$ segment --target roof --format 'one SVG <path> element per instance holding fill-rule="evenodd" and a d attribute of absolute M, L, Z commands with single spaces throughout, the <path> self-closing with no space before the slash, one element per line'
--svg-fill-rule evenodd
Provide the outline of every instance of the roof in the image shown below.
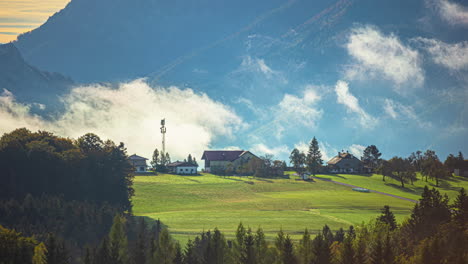
<path fill-rule="evenodd" d="M 333 157 L 330 161 L 327 162 L 327 164 L 332 165 L 334 165 L 340 162 L 341 160 L 346 159 L 358 159 L 355 156 L 347 152 L 342 152 L 344 153 L 339 152 L 337 156 Z"/>
<path fill-rule="evenodd" d="M 211 150 L 209 151 L 204 151 L 204 152 L 201 159 L 203 160 L 218 161 L 233 161 L 240 157 L 241 156 L 247 153 L 249 153 L 249 151 L 239 150 Z"/>
<path fill-rule="evenodd" d="M 149 160 L 146 158 L 142 157 L 135 154 L 132 155 L 128 157 L 130 158 L 128 159 L 133 160 Z"/>
<path fill-rule="evenodd" d="M 177 161 L 177 162 L 170 163 L 166 166 L 169 167 L 198 167 L 198 165 L 192 163 L 186 162 L 181 162 Z"/>

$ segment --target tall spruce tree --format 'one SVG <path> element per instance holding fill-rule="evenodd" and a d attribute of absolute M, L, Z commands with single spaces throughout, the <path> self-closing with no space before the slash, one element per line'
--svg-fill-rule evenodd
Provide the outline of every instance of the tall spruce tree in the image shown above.
<path fill-rule="evenodd" d="M 109 251 L 111 259 L 114 263 L 126 264 L 129 263 L 128 242 L 125 227 L 125 222 L 126 222 L 124 217 L 117 214 L 114 218 L 112 226 L 109 233 Z"/>
<path fill-rule="evenodd" d="M 322 157 L 317 139 L 314 137 L 310 143 L 308 152 L 307 157 L 307 161 L 306 161 L 309 172 L 313 174 L 314 177 L 318 172 L 323 162 Z"/>
<path fill-rule="evenodd" d="M 395 230 L 397 226 L 396 220 L 394 215 L 393 212 L 390 211 L 390 207 L 387 205 L 385 205 L 381 210 L 381 214 L 377 219 L 378 221 L 386 224 L 389 226 L 390 230 Z"/>

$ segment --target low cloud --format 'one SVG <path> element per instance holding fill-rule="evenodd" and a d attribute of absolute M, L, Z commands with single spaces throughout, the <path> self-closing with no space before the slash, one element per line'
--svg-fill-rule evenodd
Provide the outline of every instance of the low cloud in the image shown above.
<path fill-rule="evenodd" d="M 465 69 L 468 69 L 468 41 L 465 41 L 453 44 L 449 44 L 435 39 L 429 39 L 420 37 L 413 40 L 421 45 L 431 56 L 434 62 L 449 69 L 453 71 Z"/>
<path fill-rule="evenodd" d="M 251 147 L 251 151 L 256 154 L 259 155 L 268 155 L 266 154 L 273 155 L 274 160 L 275 159 L 281 159 L 282 157 L 289 156 L 290 151 L 288 147 L 285 145 L 283 145 L 275 147 L 268 147 L 267 145 L 260 143 L 261 144 L 256 144 Z"/>
<path fill-rule="evenodd" d="M 359 159 L 363 156 L 363 153 L 366 147 L 362 145 L 357 144 L 353 144 L 348 148 L 349 150 L 349 152 Z"/>
<path fill-rule="evenodd" d="M 468 26 L 468 8 L 465 7 L 459 4 L 446 0 L 439 0 L 437 4 L 438 10 L 441 17 L 444 20 L 448 23 L 452 25 L 461 25 Z"/>
<path fill-rule="evenodd" d="M 318 107 L 317 105 L 321 98 L 317 91 L 316 87 L 309 85 L 303 90 L 301 95 L 298 96 L 289 94 L 285 94 L 281 100 L 278 105 L 278 109 L 276 115 L 281 122 L 300 124 L 313 128 L 317 127 L 317 121 L 320 120 L 323 114 L 323 110 Z"/>
<path fill-rule="evenodd" d="M 418 51 L 404 45 L 395 34 L 385 35 L 372 25 L 354 28 L 351 32 L 345 46 L 349 54 L 356 62 L 346 70 L 346 76 L 349 80 L 370 78 L 385 79 L 389 80 L 396 84 L 397 91 L 401 91 L 401 85 L 406 84 L 411 86 L 418 87 L 422 85 L 424 81 L 424 73 L 421 67 L 420 58 Z"/>
<path fill-rule="evenodd" d="M 110 139 L 117 142 L 124 142 L 130 154 L 136 153 L 150 158 L 153 150 L 161 147 L 160 120 L 166 118 L 167 133 L 166 138 L 166 148 L 171 155 L 172 159 L 183 159 L 190 153 L 198 158 L 218 137 L 234 137 L 235 132 L 243 129 L 242 120 L 235 112 L 228 107 L 213 100 L 203 93 L 196 93 L 190 89 L 180 89 L 176 87 L 151 87 L 142 79 L 112 87 L 98 84 L 74 88 L 70 93 L 63 98 L 65 112 L 52 121 L 30 114 L 30 106 L 16 102 L 14 96 L 7 91 L 0 96 L 0 118 L 2 122 L 0 133 L 8 132 L 20 127 L 26 127 L 32 130 L 49 130 L 59 135 L 75 138 L 89 132 L 95 133 L 104 139 Z"/>
<path fill-rule="evenodd" d="M 366 112 L 360 105 L 358 99 L 354 95 L 350 93 L 348 83 L 339 80 L 335 86 L 335 90 L 337 97 L 337 102 L 345 106 L 348 112 L 356 114 L 359 123 L 362 127 L 367 128 L 373 128 L 377 124 L 377 120 Z"/>
<path fill-rule="evenodd" d="M 429 122 L 423 121 L 416 113 L 413 107 L 404 105 L 398 102 L 396 102 L 390 99 L 385 99 L 383 107 L 386 114 L 392 119 L 405 122 L 409 121 L 413 122 L 422 128 L 429 128 L 433 125 Z"/>

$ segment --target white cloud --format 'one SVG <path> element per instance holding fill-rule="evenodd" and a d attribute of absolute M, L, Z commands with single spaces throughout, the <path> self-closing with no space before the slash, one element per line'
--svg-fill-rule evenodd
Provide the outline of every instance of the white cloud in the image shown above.
<path fill-rule="evenodd" d="M 451 70 L 457 70 L 468 69 L 468 41 L 464 41 L 459 43 L 451 44 L 445 43 L 439 40 L 423 38 L 420 37 L 415 39 L 415 41 L 422 44 L 423 48 L 427 50 L 430 55 L 431 55 L 434 62 L 447 68 Z"/>
<path fill-rule="evenodd" d="M 152 88 L 142 80 L 137 80 L 132 82 L 121 84 L 116 89 L 103 85 L 93 85 L 77 87 L 63 98 L 65 109 L 64 113 L 54 120 L 50 121 L 30 114 L 28 106 L 16 102 L 11 94 L 7 92 L 0 96 L 0 118 L 2 122 L 0 133 L 4 133 L 20 127 L 26 127 L 32 130 L 42 129 L 54 132 L 60 135 L 75 138 L 89 132 L 95 133 L 104 139 L 110 139 L 117 142 L 124 142 L 128 148 L 129 154 L 138 153 L 149 158 L 154 148 L 161 148 L 160 119 L 166 118 L 167 133 L 166 138 L 166 147 L 173 159 L 183 159 L 190 153 L 198 158 L 204 149 L 207 149 L 216 138 L 221 136 L 232 137 L 236 131 L 243 128 L 242 121 L 230 108 L 209 98 L 206 94 L 196 93 L 190 89 L 180 89 L 176 87 L 164 88 L 160 87 Z"/>
<path fill-rule="evenodd" d="M 424 73 L 420 65 L 420 57 L 417 51 L 412 49 L 401 42 L 398 37 L 393 34 L 385 35 L 379 31 L 376 27 L 370 26 L 366 26 L 353 29 L 349 37 L 346 47 L 348 52 L 355 60 L 355 64 L 350 67 L 346 70 L 346 77 L 350 79 L 370 78 L 385 79 L 395 82 L 397 91 L 401 91 L 401 85 L 408 84 L 417 87 L 422 85 L 424 81 Z"/>
<path fill-rule="evenodd" d="M 285 156 L 289 156 L 290 151 L 288 147 L 285 145 L 283 145 L 275 147 L 269 147 L 262 143 L 252 145 L 251 150 L 252 152 L 257 154 L 258 155 L 264 155 L 268 154 L 272 155 L 276 159 L 280 159 L 280 158 Z"/>
<path fill-rule="evenodd" d="M 367 112 L 362 109 L 357 98 L 352 94 L 349 91 L 348 83 L 340 80 L 336 83 L 335 90 L 337 97 L 337 102 L 345 106 L 349 112 L 357 114 L 360 125 L 365 128 L 372 128 L 376 125 L 378 121 L 374 117 L 370 116 Z"/>
<path fill-rule="evenodd" d="M 364 151 L 366 147 L 362 145 L 357 144 L 353 144 L 348 148 L 349 150 L 349 152 L 359 159 L 361 158 Z"/>
<path fill-rule="evenodd" d="M 256 58 L 254 58 L 250 56 L 244 56 L 241 64 L 239 69 L 235 71 L 235 73 L 242 72 L 249 72 L 258 73 L 262 75 L 266 78 L 269 79 L 273 79 L 278 81 L 284 84 L 288 83 L 286 79 L 283 75 L 281 71 L 274 70 L 269 66 L 266 63 L 264 59 Z"/>
<path fill-rule="evenodd" d="M 389 99 L 385 99 L 384 108 L 385 113 L 391 117 L 392 119 L 396 119 L 398 117 L 398 113 L 396 112 L 395 107 L 393 101 Z"/>
<path fill-rule="evenodd" d="M 299 124 L 313 128 L 316 128 L 317 122 L 323 115 L 323 110 L 318 108 L 317 103 L 321 100 L 321 96 L 318 93 L 316 87 L 309 85 L 304 90 L 301 96 L 297 96 L 289 94 L 285 94 L 283 98 L 279 103 L 277 108 L 276 115 L 279 120 L 283 122 Z"/>
<path fill-rule="evenodd" d="M 438 3 L 438 9 L 441 16 L 445 21 L 452 25 L 463 25 L 468 26 L 468 9 L 465 7 L 456 3 L 451 2 L 447 0 L 439 0 Z"/>
<path fill-rule="evenodd" d="M 411 120 L 411 121 L 416 123 L 419 127 L 424 128 L 428 128 L 432 126 L 433 125 L 429 122 L 423 121 L 416 113 L 413 107 L 404 105 L 398 102 L 396 102 L 390 99 L 385 99 L 383 108 L 384 108 L 385 113 L 391 118 L 395 120 L 404 121 Z"/>

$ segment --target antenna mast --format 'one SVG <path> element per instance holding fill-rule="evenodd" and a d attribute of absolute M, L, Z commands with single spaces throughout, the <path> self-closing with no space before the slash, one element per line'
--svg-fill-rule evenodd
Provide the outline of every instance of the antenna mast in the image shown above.
<path fill-rule="evenodd" d="M 165 156 L 166 151 L 165 150 L 165 136 L 166 130 L 165 123 L 165 119 L 162 119 L 161 122 L 161 128 L 160 128 L 162 135 L 162 151 Z"/>

